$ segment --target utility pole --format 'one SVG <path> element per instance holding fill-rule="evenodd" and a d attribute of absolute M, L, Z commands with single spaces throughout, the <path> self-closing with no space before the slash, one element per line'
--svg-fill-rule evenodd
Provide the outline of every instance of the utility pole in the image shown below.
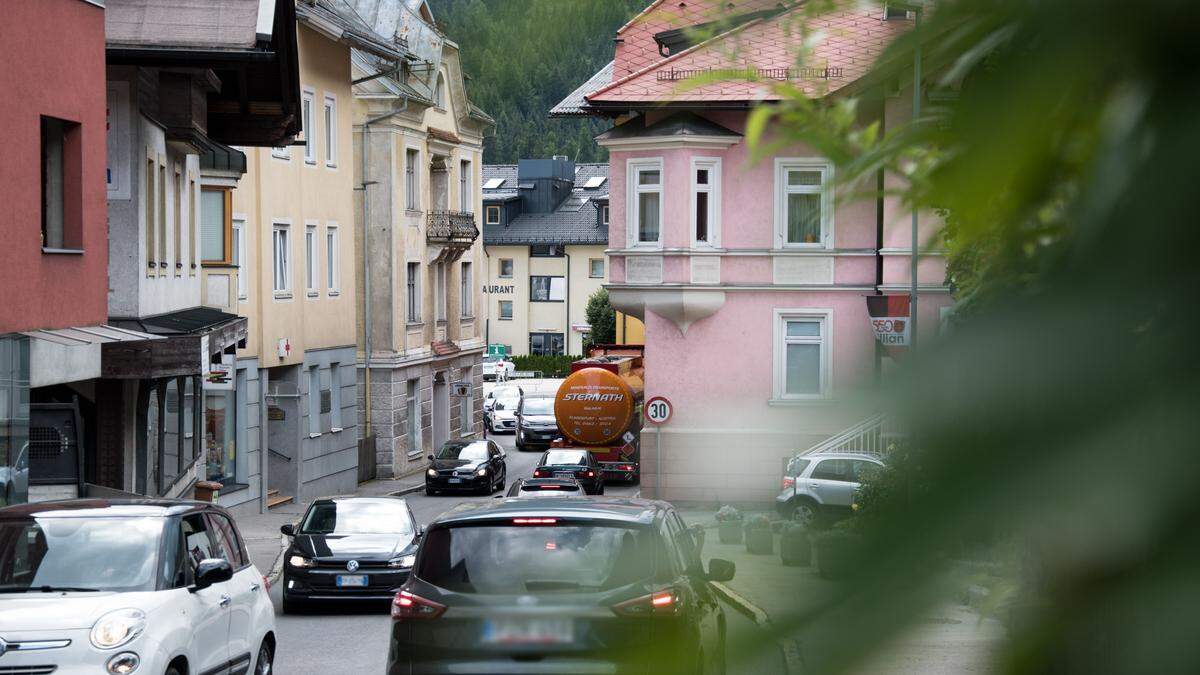
<path fill-rule="evenodd" d="M 909 352 L 910 358 L 914 356 L 917 348 L 918 320 L 918 252 L 919 245 L 918 228 L 918 211 L 917 204 L 913 203 L 911 217 L 910 307 L 910 331 Z M 914 28 L 914 86 L 912 118 L 915 126 L 919 120 L 921 105 L 921 46 L 919 33 L 922 11 L 921 6 L 916 6 L 914 14 L 915 19 Z"/>

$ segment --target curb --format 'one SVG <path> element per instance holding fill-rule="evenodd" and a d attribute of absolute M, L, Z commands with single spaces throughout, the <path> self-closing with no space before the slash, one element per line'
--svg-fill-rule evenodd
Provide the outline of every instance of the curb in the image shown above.
<path fill-rule="evenodd" d="M 756 605 L 721 582 L 711 582 L 710 587 L 736 610 L 751 620 L 761 629 L 773 633 L 774 629 L 766 612 Z M 803 672 L 803 664 L 799 645 L 794 639 L 787 637 L 776 637 L 774 641 L 779 649 L 784 662 L 785 670 L 788 675 L 798 675 Z"/>
<path fill-rule="evenodd" d="M 288 544 L 286 536 L 280 534 L 281 542 L 279 551 L 269 571 L 266 576 L 267 583 L 273 586 L 278 582 L 282 574 L 283 568 L 283 562 L 284 552 L 287 550 Z"/>
<path fill-rule="evenodd" d="M 423 484 L 417 484 L 419 485 L 412 486 L 388 493 L 391 496 L 403 496 L 421 491 L 425 488 Z"/>

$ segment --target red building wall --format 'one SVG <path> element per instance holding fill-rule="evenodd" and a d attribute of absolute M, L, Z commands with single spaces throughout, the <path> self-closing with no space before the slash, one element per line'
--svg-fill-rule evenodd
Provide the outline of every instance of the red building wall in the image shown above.
<path fill-rule="evenodd" d="M 3 140 L 0 156 L 0 333 L 38 328 L 51 328 L 104 323 L 107 312 L 106 92 L 104 9 L 83 0 L 6 0 L 0 30 L 0 135 Z M 67 138 L 67 155 L 79 157 L 75 164 L 68 160 L 64 177 L 66 246 L 82 248 L 82 254 L 43 254 L 41 244 L 41 115 L 51 116 L 79 124 Z"/>

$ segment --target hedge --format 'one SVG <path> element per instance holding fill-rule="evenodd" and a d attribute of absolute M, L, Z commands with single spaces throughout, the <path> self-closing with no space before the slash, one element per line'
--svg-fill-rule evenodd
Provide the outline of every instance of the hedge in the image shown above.
<path fill-rule="evenodd" d="M 511 357 L 517 371 L 541 371 L 545 377 L 566 377 L 570 372 L 571 363 L 584 357 L 581 356 L 560 355 L 528 355 Z"/>

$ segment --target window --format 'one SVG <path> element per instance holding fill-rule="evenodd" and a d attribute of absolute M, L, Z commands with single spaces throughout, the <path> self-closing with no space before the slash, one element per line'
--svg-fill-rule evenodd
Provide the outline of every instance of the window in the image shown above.
<path fill-rule="evenodd" d="M 420 454 L 422 450 L 421 437 L 420 402 L 420 379 L 409 379 L 407 382 L 406 413 L 408 444 L 407 453 L 410 457 Z"/>
<path fill-rule="evenodd" d="M 317 136 L 314 124 L 313 111 L 313 102 L 314 92 L 310 89 L 305 89 L 302 98 L 302 120 L 303 132 L 305 140 L 304 153 L 304 160 L 306 164 L 312 165 L 316 163 L 317 150 L 316 146 L 317 140 Z"/>
<path fill-rule="evenodd" d="M 785 247 L 820 247 L 831 245 L 832 209 L 832 196 L 829 187 L 832 183 L 833 166 L 825 160 L 776 160 L 776 234 L 779 245 Z"/>
<path fill-rule="evenodd" d="M 821 398 L 829 394 L 829 311 L 804 310 L 796 313 L 776 311 L 776 399 L 790 399 Z"/>
<path fill-rule="evenodd" d="M 339 291 L 339 268 L 338 225 L 329 222 L 326 227 L 326 262 L 327 290 L 329 295 L 336 295 Z"/>
<path fill-rule="evenodd" d="M 472 174 L 470 161 L 464 160 L 460 162 L 459 192 L 460 196 L 460 211 L 464 213 L 473 213 L 473 207 L 471 189 Z"/>
<path fill-rule="evenodd" d="M 721 162 L 719 158 L 693 158 L 691 165 L 691 200 L 690 209 L 692 228 L 692 246 L 719 246 Z"/>
<path fill-rule="evenodd" d="M 306 277 L 306 291 L 309 296 L 317 296 L 317 283 L 318 268 L 316 229 L 316 225 L 306 225 L 305 240 L 306 263 L 305 267 Z"/>
<path fill-rule="evenodd" d="M 589 259 L 589 278 L 603 278 L 605 273 L 605 259 Z"/>
<path fill-rule="evenodd" d="M 461 318 L 468 318 L 473 316 L 472 270 L 472 266 L 470 262 L 463 262 L 461 265 L 460 290 L 461 308 Z"/>
<path fill-rule="evenodd" d="M 499 259 L 499 278 L 513 278 L 513 259 Z"/>
<path fill-rule="evenodd" d="M 79 126 L 60 119 L 42 116 L 41 121 L 41 195 L 42 209 L 41 228 L 42 244 L 43 248 L 58 249 L 65 248 L 66 236 L 66 181 L 69 173 L 74 173 L 67 168 L 68 156 L 68 133 Z"/>
<path fill-rule="evenodd" d="M 564 337 L 562 333 L 530 333 L 530 355 L 560 355 L 564 354 Z"/>
<path fill-rule="evenodd" d="M 445 96 L 445 81 L 443 76 L 439 73 L 436 84 L 435 97 L 435 103 L 437 108 L 441 109 L 445 109 L 446 105 Z"/>
<path fill-rule="evenodd" d="M 818 480 L 827 480 L 843 482 L 854 482 L 854 474 L 851 460 L 847 459 L 827 459 L 820 462 L 813 470 L 809 479 Z"/>
<path fill-rule="evenodd" d="M 167 189 L 167 167 L 164 161 L 159 161 L 158 167 L 157 216 L 157 226 L 156 239 L 158 252 L 157 257 L 161 274 L 167 266 Z"/>
<path fill-rule="evenodd" d="M 434 270 L 435 278 L 435 319 L 438 321 L 445 321 L 447 316 L 447 294 L 446 267 L 445 263 L 436 263 Z"/>
<path fill-rule="evenodd" d="M 530 301 L 537 302 L 556 302 L 565 300 L 565 281 L 563 277 L 555 276 L 530 276 Z"/>
<path fill-rule="evenodd" d="M 788 463 L 785 475 L 794 478 L 800 477 L 811 462 L 811 460 L 799 458 L 793 458 Z"/>
<path fill-rule="evenodd" d="M 407 267 L 406 292 L 407 314 L 407 323 L 418 323 L 421 319 L 419 286 L 420 262 L 408 262 Z"/>
<path fill-rule="evenodd" d="M 311 366 L 308 370 L 308 377 L 309 381 L 308 390 L 308 416 L 309 438 L 318 437 L 321 433 L 321 425 L 320 421 L 321 411 L 321 399 L 320 372 L 318 366 Z"/>
<path fill-rule="evenodd" d="M 202 447 L 206 448 L 206 475 L 208 480 L 224 483 L 231 483 L 235 480 L 237 447 L 235 443 L 237 424 L 236 390 L 207 390 L 202 393 L 205 407 L 201 418 L 204 426 Z"/>
<path fill-rule="evenodd" d="M 180 277 L 183 273 L 183 243 L 182 210 L 183 192 L 185 187 L 182 170 L 178 162 L 174 169 L 173 221 L 174 275 Z"/>
<path fill-rule="evenodd" d="M 501 300 L 499 303 L 499 320 L 512 320 L 513 316 L 513 302 L 508 300 Z"/>
<path fill-rule="evenodd" d="M 489 206 L 491 205 L 485 207 L 485 224 L 495 225 L 500 223 L 500 206 Z"/>
<path fill-rule="evenodd" d="M 203 188 L 201 192 L 201 249 L 202 259 L 204 263 L 225 264 L 231 263 L 232 235 L 231 190 Z"/>
<path fill-rule="evenodd" d="M 561 257 L 563 253 L 562 247 L 555 245 L 530 245 L 530 252 L 531 256 L 540 257 Z"/>
<path fill-rule="evenodd" d="M 331 401 L 330 412 L 330 428 L 331 432 L 337 432 L 342 431 L 342 402 L 341 398 L 342 392 L 341 370 L 339 364 L 333 363 L 330 367 L 330 382 Z"/>
<path fill-rule="evenodd" d="M 629 239 L 633 245 L 661 246 L 662 198 L 662 159 L 657 159 L 629 161 L 629 172 L 628 184 L 633 189 L 628 189 L 629 199 L 629 215 L 627 219 L 630 228 Z"/>
<path fill-rule="evenodd" d="M 246 228 L 244 219 L 237 219 L 232 222 L 233 234 L 233 245 L 232 264 L 238 267 L 238 278 L 237 287 L 239 300 L 244 301 L 248 298 L 249 260 L 246 250 Z"/>
<path fill-rule="evenodd" d="M 419 195 L 419 173 L 418 169 L 419 161 L 419 151 L 414 149 L 408 149 L 406 152 L 406 162 L 405 169 L 406 179 L 405 183 L 406 191 L 406 209 L 413 211 L 420 210 Z"/>
<path fill-rule="evenodd" d="M 604 226 L 608 226 L 610 222 L 610 208 L 608 204 L 604 204 L 600 206 L 601 216 L 601 224 Z"/>
<path fill-rule="evenodd" d="M 218 513 L 208 512 L 208 517 L 212 525 L 212 531 L 215 535 L 218 546 L 225 554 L 225 558 L 236 571 L 251 564 L 233 525 L 228 517 Z"/>
<path fill-rule="evenodd" d="M 189 237 L 190 263 L 189 276 L 194 275 L 200 264 L 199 246 L 196 244 L 199 224 L 197 216 L 197 199 L 196 180 L 194 174 L 189 173 L 188 188 L 187 194 L 189 207 L 189 215 L 188 219 L 189 225 L 192 229 Z"/>
<path fill-rule="evenodd" d="M 147 276 L 154 276 L 157 272 L 157 250 L 155 240 L 155 205 L 157 201 L 155 197 L 156 187 L 156 161 L 151 157 L 147 159 L 145 170 L 145 186 L 143 203 L 146 261 L 147 259 Z"/>
<path fill-rule="evenodd" d="M 336 98 L 331 94 L 326 93 L 324 97 L 324 130 L 325 152 L 325 163 L 327 167 L 335 168 L 337 164 L 337 125 Z"/>
<path fill-rule="evenodd" d="M 273 288 L 276 294 L 287 294 L 290 290 L 290 243 L 289 239 L 290 229 L 287 224 L 276 224 L 273 229 L 273 260 L 274 264 L 273 275 Z"/>

